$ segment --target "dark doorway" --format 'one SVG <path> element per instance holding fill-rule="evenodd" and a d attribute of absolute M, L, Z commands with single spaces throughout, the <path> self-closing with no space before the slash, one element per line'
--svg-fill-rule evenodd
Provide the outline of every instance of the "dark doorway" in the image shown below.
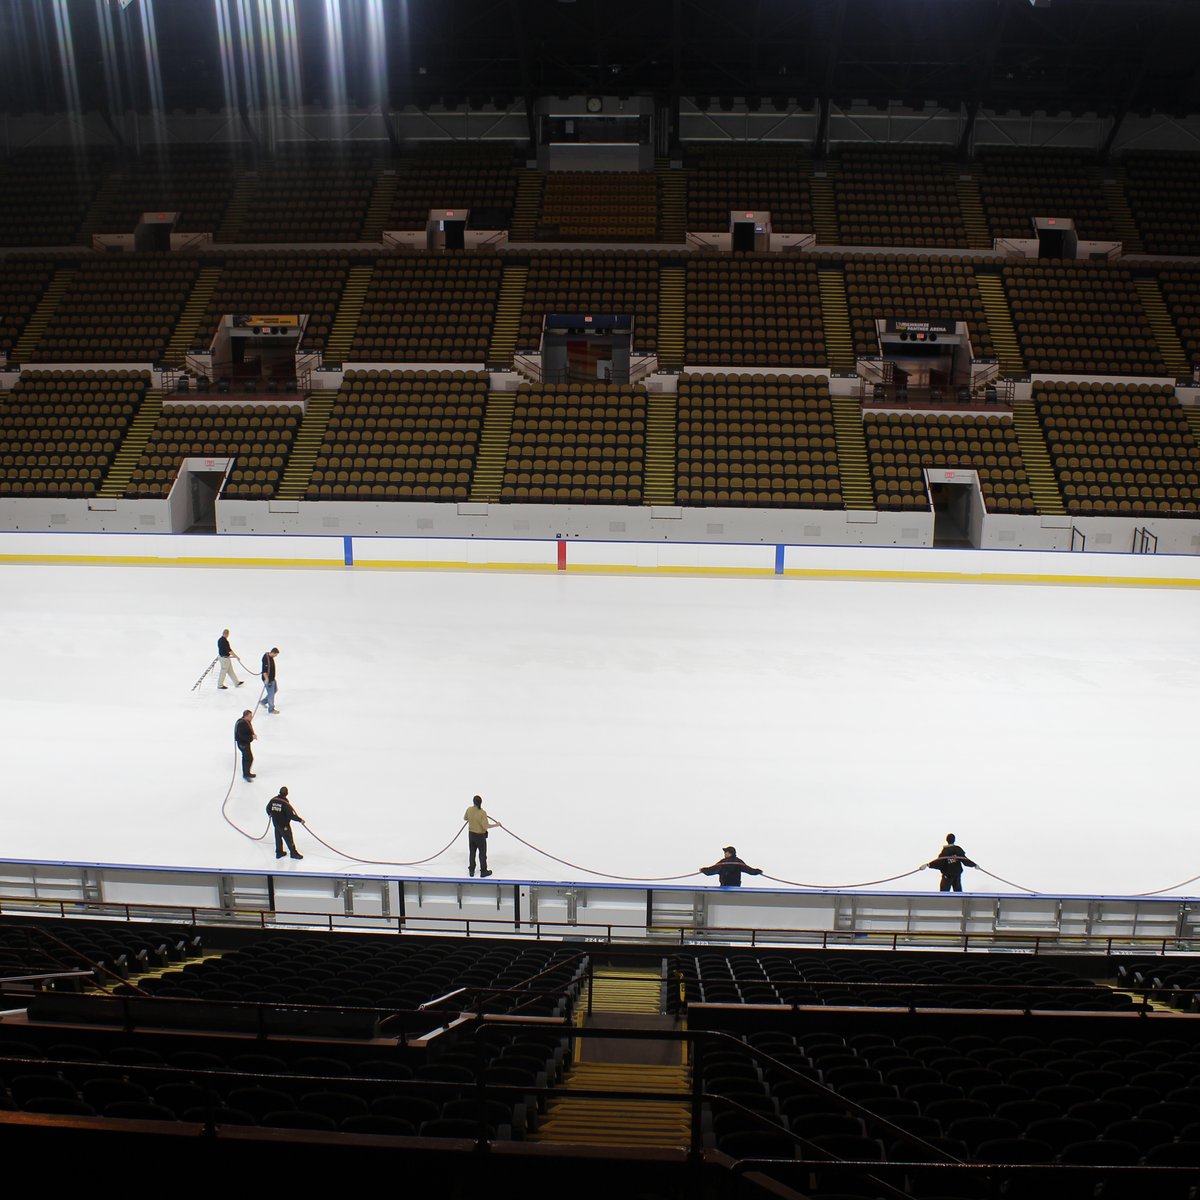
<path fill-rule="evenodd" d="M 752 252 L 755 248 L 755 225 L 753 221 L 739 221 L 734 223 L 733 230 L 732 248 L 734 252 Z"/>
<path fill-rule="evenodd" d="M 934 510 L 934 546 L 965 548 L 971 547 L 970 527 L 971 509 L 974 497 L 974 483 L 947 483 L 931 482 L 930 489 Z"/>
<path fill-rule="evenodd" d="M 215 503 L 225 471 L 188 471 L 190 490 L 191 523 L 185 532 L 192 533 L 216 533 L 215 511 Z"/>
<path fill-rule="evenodd" d="M 465 221 L 459 220 L 446 220 L 444 223 L 445 249 L 460 250 L 465 248 Z"/>

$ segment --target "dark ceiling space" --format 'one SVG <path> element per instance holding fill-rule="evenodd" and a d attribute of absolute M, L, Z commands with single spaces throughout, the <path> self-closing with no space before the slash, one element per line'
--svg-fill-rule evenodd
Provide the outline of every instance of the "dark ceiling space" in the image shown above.
<path fill-rule="evenodd" d="M 336 105 L 342 97 L 354 107 L 510 102 L 540 95 L 593 93 L 701 98 L 744 97 L 765 104 L 813 100 L 964 104 L 999 110 L 1156 111 L 1180 115 L 1200 109 L 1200 3 L 1195 0 L 1053 0 L 1046 6 L 1014 0 L 129 0 L 0 0 L 0 101 L 7 113 L 221 108 L 231 96 L 240 108 L 258 109 L 273 103 Z"/>

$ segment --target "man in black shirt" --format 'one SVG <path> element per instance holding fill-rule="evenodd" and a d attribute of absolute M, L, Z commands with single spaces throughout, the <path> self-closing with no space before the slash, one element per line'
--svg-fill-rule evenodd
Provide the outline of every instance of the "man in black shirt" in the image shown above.
<path fill-rule="evenodd" d="M 700 869 L 700 873 L 708 876 L 715 875 L 719 876 L 719 885 L 723 887 L 741 887 L 741 877 L 743 873 L 751 875 L 762 875 L 762 870 L 748 865 L 739 858 L 734 847 L 728 846 L 723 848 L 724 857 L 715 864 Z"/>
<path fill-rule="evenodd" d="M 236 658 L 240 662 L 240 658 L 232 648 L 229 639 L 229 629 L 224 629 L 218 640 L 217 646 L 220 665 L 220 672 L 218 680 L 218 687 L 222 690 L 228 690 L 225 681 L 227 677 L 232 678 L 237 687 L 241 687 L 244 682 L 237 677 L 231 665 L 231 660 Z"/>
<path fill-rule="evenodd" d="M 278 711 L 274 704 L 277 686 L 276 677 L 275 659 L 279 652 L 277 647 L 265 652 L 262 659 L 261 677 L 265 686 L 266 694 L 261 703 L 267 707 L 269 713 L 274 714 Z"/>
<path fill-rule="evenodd" d="M 242 716 L 235 724 L 234 733 L 235 743 L 241 754 L 243 778 L 248 781 L 256 777 L 251 769 L 253 762 L 252 742 L 257 739 L 252 724 L 253 714 L 251 710 L 244 710 Z"/>
<path fill-rule="evenodd" d="M 946 834 L 946 843 L 937 857 L 926 865 L 937 869 L 941 874 L 941 881 L 939 891 L 947 891 L 962 892 L 962 872 L 964 866 L 975 868 L 976 864 L 967 857 L 961 847 L 956 844 L 955 834 Z"/>
<path fill-rule="evenodd" d="M 277 795 L 270 800 L 266 806 L 266 811 L 271 820 L 274 829 L 275 851 L 276 858 L 284 857 L 283 845 L 286 841 L 292 859 L 304 858 L 296 849 L 290 826 L 293 820 L 306 823 L 295 811 L 288 799 L 288 787 L 282 786 Z"/>

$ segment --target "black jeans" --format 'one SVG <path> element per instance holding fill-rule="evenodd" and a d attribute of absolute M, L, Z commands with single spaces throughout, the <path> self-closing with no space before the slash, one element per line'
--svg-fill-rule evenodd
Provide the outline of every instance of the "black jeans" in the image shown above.
<path fill-rule="evenodd" d="M 468 832 L 469 854 L 469 873 L 474 874 L 476 863 L 476 856 L 478 855 L 480 872 L 487 871 L 487 833 L 480 833 Z"/>
<path fill-rule="evenodd" d="M 954 873 L 943 873 L 939 890 L 942 892 L 952 891 L 957 892 L 962 892 L 961 875 L 961 871 Z"/>
<path fill-rule="evenodd" d="M 254 758 L 251 743 L 247 743 L 239 746 L 242 762 L 242 771 L 243 777 L 248 777 L 251 773 Z"/>
<path fill-rule="evenodd" d="M 284 842 L 293 856 L 297 853 L 289 821 L 283 824 L 274 824 L 274 830 L 275 852 L 278 857 L 283 855 L 283 846 Z"/>

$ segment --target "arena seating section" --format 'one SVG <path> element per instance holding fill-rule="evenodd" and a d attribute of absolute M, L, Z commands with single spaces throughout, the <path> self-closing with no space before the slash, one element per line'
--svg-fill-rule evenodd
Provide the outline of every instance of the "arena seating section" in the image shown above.
<path fill-rule="evenodd" d="M 216 403 L 196 404 L 173 401 L 165 406 L 136 465 L 125 495 L 132 497 L 166 497 L 184 458 L 232 457 L 234 462 L 222 494 L 231 499 L 270 499 L 275 495 L 294 436 L 302 418 L 301 405 Z"/>
<path fill-rule="evenodd" d="M 1034 395 L 1038 416 L 1068 511 L 1098 515 L 1195 515 L 1200 509 L 1200 449 L 1171 390 L 1157 385 L 1116 386 L 1057 382 L 1037 385 Z"/>
<path fill-rule="evenodd" d="M 23 149 L 13 154 L 0 169 L 0 244 L 11 246 L 63 246 L 81 240 L 82 225 L 95 196 L 110 169 L 109 154 L 97 149 L 75 150 L 52 147 Z"/>
<path fill-rule="evenodd" d="M 378 259 L 349 357 L 350 361 L 433 362 L 484 362 L 486 354 L 503 265 L 498 254 L 453 252 L 439 255 L 403 254 Z"/>
<path fill-rule="evenodd" d="M 223 144 L 207 146 L 173 146 L 168 149 L 113 163 L 110 189 L 89 215 L 88 224 L 94 234 L 128 234 L 134 231 L 143 214 L 155 212 L 176 212 L 180 215 L 174 231 L 181 234 L 216 233 L 232 200 L 239 176 L 246 169 L 245 161 L 237 148 Z"/>
<path fill-rule="evenodd" d="M 1126 194 L 1146 251 L 1153 254 L 1200 255 L 1200 230 L 1195 219 L 1195 199 L 1200 189 L 1200 164 L 1192 154 L 1133 151 L 1122 160 L 1126 179 Z"/>
<path fill-rule="evenodd" d="M 704 1148 L 733 1158 L 768 1159 L 761 1167 L 805 1194 L 866 1200 L 888 1193 L 866 1174 L 878 1174 L 907 1196 L 953 1200 L 1020 1194 L 1048 1185 L 1061 1195 L 1188 1200 L 1200 1160 L 1200 1044 L 1193 1017 L 1200 967 L 1196 958 L 1024 956 L 912 951 L 647 946 L 634 954 L 640 970 L 663 979 L 667 1013 L 684 1016 L 695 1037 L 689 1058 L 703 1094 L 699 1129 Z M 541 1140 L 554 1100 L 590 1043 L 574 1038 L 573 1013 L 585 1003 L 589 967 L 629 959 L 631 950 L 588 943 L 252 930 L 234 926 L 8 918 L 0 923 L 0 960 L 6 976 L 60 975 L 41 990 L 8 993 L 0 1026 L 0 1122 L 35 1117 L 152 1123 L 120 1126 L 126 1134 L 209 1123 L 250 1136 L 350 1134 L 400 1138 L 512 1141 Z M 1151 1177 L 1111 1171 L 1111 1167 L 1187 1168 Z M 1042 1178 L 1027 1173 L 1038 1165 L 1078 1168 Z M 477 1029 L 475 1013 L 494 1021 Z"/>
<path fill-rule="evenodd" d="M 988 511 L 1028 513 L 1036 511 L 1015 432 L 1009 420 L 983 415 L 950 413 L 938 414 L 866 413 L 863 421 L 877 505 L 882 509 L 927 509 L 929 504 L 923 469 L 930 466 L 976 470 Z"/>
<path fill-rule="evenodd" d="M 811 160 L 795 149 L 732 145 L 704 147 L 688 151 L 684 158 L 689 193 L 688 230 L 696 232 L 728 232 L 731 212 L 740 211 L 770 211 L 773 231 L 781 233 L 812 233 L 813 220 L 809 189 L 812 167 Z"/>
<path fill-rule="evenodd" d="M 511 147 L 461 147 L 453 145 L 419 150 L 395 161 L 396 190 L 385 227 L 389 230 L 425 229 L 431 209 L 469 209 L 472 229 L 505 229 L 510 224 L 515 199 L 518 159 Z"/>
<path fill-rule="evenodd" d="M 1105 199 L 1099 166 L 1086 153 L 1061 150 L 1004 149 L 981 152 L 976 169 L 980 192 L 993 238 L 1034 238 L 1033 217 L 1072 219 L 1077 236 L 1082 240 L 1120 241 Z"/>
<path fill-rule="evenodd" d="M 652 467 L 679 504 L 842 507 L 840 442 L 830 443 L 827 394 L 811 395 L 811 380 L 762 382 L 767 373 L 846 371 L 853 356 L 878 355 L 877 321 L 891 317 L 947 318 L 966 323 L 974 357 L 1032 377 L 1051 462 L 1070 513 L 1191 515 L 1194 462 L 1188 454 L 1153 451 L 1191 446 L 1182 408 L 1168 390 L 1134 416 L 1119 395 L 1089 392 L 1085 406 L 1111 402 L 1124 447 L 1117 456 L 1087 434 L 1083 411 L 1049 413 L 1046 374 L 1183 381 L 1185 364 L 1200 357 L 1200 268 L 1178 259 L 1029 260 L 961 250 L 969 244 L 964 174 L 977 186 L 988 233 L 1024 237 L 1031 215 L 1070 216 L 1083 238 L 1115 239 L 1119 228 L 1156 254 L 1195 253 L 1194 223 L 1187 220 L 1200 174 L 1194 157 L 1135 151 L 1104 167 L 1082 151 L 984 149 L 967 164 L 940 150 L 839 147 L 819 164 L 795 146 L 717 144 L 687 149 L 681 169 L 690 229 L 726 230 L 730 211 L 767 209 L 778 233 L 838 229 L 842 250 L 723 254 L 668 248 L 604 248 L 603 242 L 655 242 L 662 236 L 665 166 L 656 172 L 534 172 L 513 147 L 289 148 L 273 156 L 220 146 L 176 146 L 139 155 L 37 148 L 13 153 L 0 175 L 0 244 L 56 248 L 9 255 L 0 271 L 0 351 L 35 370 L 3 405 L 10 428 L 24 428 L 14 402 L 42 386 L 46 365 L 181 365 L 185 351 L 206 351 L 223 314 L 271 310 L 308 317 L 301 350 L 382 368 L 473 367 L 535 352 L 548 311 L 613 311 L 633 316 L 635 356 L 663 351 L 665 364 L 751 373 L 747 381 L 689 378 L 679 396 L 673 461 Z M 486 396 L 475 380 L 439 412 L 378 411 L 396 378 L 364 400 L 362 375 L 349 380 L 304 495 L 315 498 L 462 500 L 470 491 Z M 560 394 L 546 387 L 521 392 L 500 486 L 501 501 L 641 503 L 645 394 L 616 388 L 613 412 L 601 412 L 606 390 Z M 882 508 L 924 507 L 923 467 L 976 464 L 990 509 L 1033 513 L 1029 486 L 1006 419 L 871 415 L 864 425 L 876 500 Z M 379 250 L 384 228 L 422 229 L 431 207 L 469 207 L 474 228 L 512 230 L 517 197 L 538 194 L 529 245 L 457 251 Z M 115 456 L 113 441 L 80 424 L 81 463 L 39 462 L 9 446 L 6 485 L 25 494 L 92 494 Z M 180 231 L 216 237 L 175 254 L 95 254 L 83 249 L 94 233 L 129 233 L 141 212 L 180 211 Z M 292 439 L 252 428 L 269 448 L 237 471 L 238 496 L 274 496 Z M 158 495 L 177 469 L 170 444 L 154 440 L 141 456 L 127 495 Z M 260 444 L 225 423 L 235 398 L 219 400 L 179 445 Z M 356 436 L 358 418 L 401 422 L 396 439 Z M 579 249 L 538 248 L 537 238 L 581 242 Z M 296 242 L 300 249 L 237 248 L 252 242 Z M 795 402 L 790 421 L 780 420 L 784 388 Z M 1135 231 L 1112 196 L 1125 195 Z M 1058 419 L 1079 421 L 1067 440 Z M 551 411 L 567 395 L 575 410 Z"/>
<path fill-rule="evenodd" d="M 1051 266 L 1033 262 L 1003 267 L 1004 283 L 1025 362 L 1031 371 L 1163 376 L 1168 374 L 1128 268 L 1105 263 L 1078 261 Z"/>
<path fill-rule="evenodd" d="M 168 342 L 185 305 L 200 267 L 195 257 L 131 254 L 82 260 L 70 288 L 55 311 L 30 357 L 33 362 L 161 362 Z"/>
<path fill-rule="evenodd" d="M 641 386 L 574 383 L 558 385 L 522 384 L 517 393 L 509 455 L 503 479 L 502 500 L 522 502 L 593 503 L 637 504 L 641 502 L 647 395 Z"/>
<path fill-rule="evenodd" d="M 960 212 L 956 188 L 957 165 L 935 151 L 844 150 L 831 175 L 842 243 L 848 245 L 904 247 L 967 247 L 969 241 Z"/>
<path fill-rule="evenodd" d="M 633 317 L 633 349 L 639 354 L 654 354 L 657 350 L 659 268 L 659 255 L 614 252 L 573 253 L 541 252 L 529 255 L 529 271 L 517 347 L 518 351 L 537 351 L 540 347 L 543 319 L 548 313 L 616 313 Z"/>
<path fill-rule="evenodd" d="M 354 242 L 360 239 L 372 193 L 375 172 L 373 153 L 368 151 L 310 148 L 305 151 L 286 154 L 259 164 L 238 231 L 238 240 L 246 242 Z"/>
<path fill-rule="evenodd" d="M 332 251 L 317 251 L 308 253 L 266 254 L 244 253 L 224 256 L 220 262 L 221 274 L 192 344 L 193 351 L 208 351 L 222 316 L 227 314 L 304 315 L 308 318 L 300 343 L 301 350 L 319 352 L 323 350 L 353 259 L 348 255 Z"/>
<path fill-rule="evenodd" d="M 104 372 L 74 370 L 29 372 L 21 376 L 4 403 L 0 403 L 0 496 L 94 496 L 150 384 L 149 374 L 125 370 Z"/>
<path fill-rule="evenodd" d="M 865 357 L 879 355 L 876 320 L 892 318 L 911 318 L 915 311 L 930 319 L 946 318 L 967 322 L 973 355 L 984 360 L 995 355 L 987 319 L 974 274 L 974 261 L 956 257 L 923 258 L 916 255 L 872 256 L 846 256 L 843 262 L 848 302 L 853 313 L 854 348 L 857 355 Z M 824 256 L 827 261 L 838 262 L 831 256 Z"/>
<path fill-rule="evenodd" d="M 0 275 L 0 351 L 11 357 L 18 338 L 35 309 L 54 273 L 55 263 L 53 259 L 38 257 L 12 256 L 4 259 Z"/>
<path fill-rule="evenodd" d="M 684 505 L 773 507 L 777 506 L 838 507 L 841 497 L 832 408 L 827 381 L 822 377 L 791 375 L 715 375 L 682 375 L 678 387 L 678 501 Z"/>
<path fill-rule="evenodd" d="M 552 172 L 546 175 L 538 232 L 538 239 L 548 241 L 636 242 L 655 240 L 658 226 L 657 177 L 651 173 Z"/>
<path fill-rule="evenodd" d="M 812 367 L 826 364 L 826 356 L 816 262 L 765 253 L 725 258 L 702 256 L 687 262 L 687 302 L 686 359 L 691 364 L 711 366 Z"/>
<path fill-rule="evenodd" d="M 487 372 L 391 372 L 370 370 L 347 372 L 330 417 L 307 494 L 309 499 L 374 500 L 466 500 L 487 402 L 488 380 Z"/>

